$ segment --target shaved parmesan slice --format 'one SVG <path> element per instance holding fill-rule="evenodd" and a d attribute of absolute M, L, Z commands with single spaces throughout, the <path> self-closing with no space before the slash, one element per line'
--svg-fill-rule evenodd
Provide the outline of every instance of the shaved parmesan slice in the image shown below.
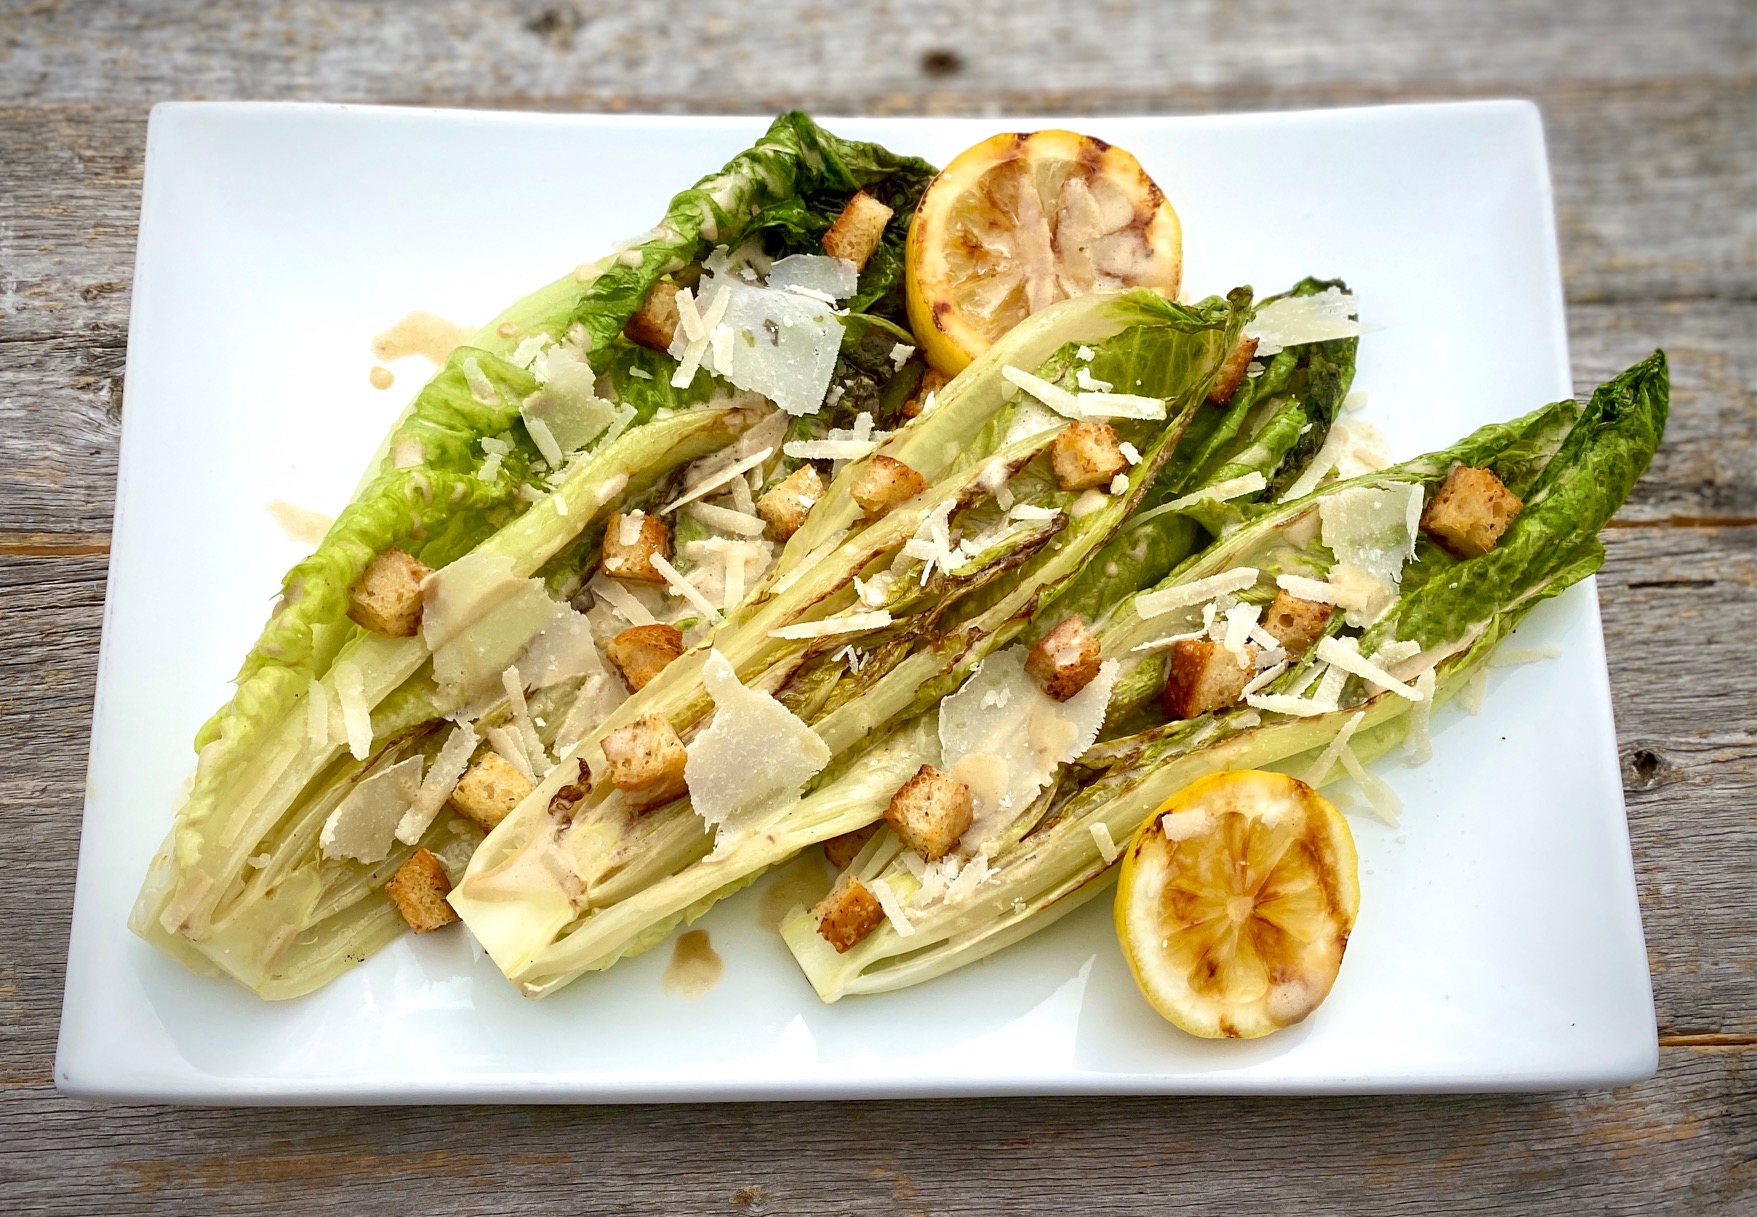
<path fill-rule="evenodd" d="M 570 678 L 595 676 L 604 672 L 603 664 L 594 643 L 589 619 L 567 606 L 557 606 L 557 613 L 539 631 L 519 660 L 519 668 L 532 689 L 547 688 Z"/>
<path fill-rule="evenodd" d="M 756 515 L 700 502 L 688 504 L 688 512 L 703 523 L 726 532 L 748 537 L 761 536 L 765 527 L 764 521 Z M 734 484 L 743 484 L 742 479 L 734 478 Z"/>
<path fill-rule="evenodd" d="M 1259 606 L 1247 604 L 1238 604 L 1226 610 L 1224 635 L 1221 640 L 1223 648 L 1236 655 L 1243 655 L 1252 631 L 1257 624 L 1261 611 Z"/>
<path fill-rule="evenodd" d="M 1303 600 L 1336 605 L 1348 609 L 1361 609 L 1367 607 L 1367 599 L 1356 589 L 1336 586 L 1328 582 L 1297 575 L 1284 574 L 1276 576 L 1278 587 Z"/>
<path fill-rule="evenodd" d="M 1208 808 L 1199 807 L 1180 812 L 1167 813 L 1160 818 L 1161 831 L 1168 840 L 1175 841 L 1189 840 L 1203 835 L 1211 831 L 1214 825 L 1214 812 Z"/>
<path fill-rule="evenodd" d="M 1283 661 L 1274 664 L 1258 674 L 1247 683 L 1242 691 L 1242 696 L 1248 696 L 1257 692 L 1271 683 L 1286 671 L 1287 663 Z"/>
<path fill-rule="evenodd" d="M 349 858 L 369 864 L 381 861 L 388 855 L 398 823 L 411 805 L 421 785 L 423 760 L 417 754 L 386 768 L 359 782 L 328 816 L 321 830 L 319 839 L 320 853 L 327 858 Z"/>
<path fill-rule="evenodd" d="M 1494 668 L 1514 667 L 1556 658 L 1562 654 L 1562 648 L 1556 645 L 1526 648 L 1508 648 L 1500 649 L 1491 654 L 1488 666 Z"/>
<path fill-rule="evenodd" d="M 966 903 L 980 885 L 997 873 L 997 868 L 990 867 L 983 856 L 978 855 L 960 865 L 945 892 L 944 901 L 947 905 L 957 906 Z"/>
<path fill-rule="evenodd" d="M 1381 778 L 1367 770 L 1351 750 L 1345 746 L 1338 755 L 1341 765 L 1366 797 L 1376 817 L 1387 826 L 1394 827 L 1398 826 L 1402 803 L 1396 794 Z"/>
<path fill-rule="evenodd" d="M 769 271 L 768 286 L 773 289 L 802 288 L 834 302 L 854 295 L 858 287 L 858 272 L 851 261 L 823 255 L 795 254 L 776 260 Z"/>
<path fill-rule="evenodd" d="M 565 759 L 574 747 L 621 705 L 628 695 L 622 682 L 607 675 L 589 677 L 581 687 L 562 722 L 555 738 L 555 753 Z"/>
<path fill-rule="evenodd" d="M 314 678 L 308 682 L 307 731 L 309 742 L 320 748 L 327 748 L 330 741 L 330 704 L 328 695 L 321 681 Z"/>
<path fill-rule="evenodd" d="M 1079 389 L 1094 392 L 1108 392 L 1114 389 L 1114 383 L 1100 380 L 1092 376 L 1089 369 L 1083 367 L 1076 370 L 1075 383 Z"/>
<path fill-rule="evenodd" d="M 499 395 L 491 380 L 485 374 L 475 356 L 469 356 L 464 359 L 461 365 L 466 384 L 473 398 L 482 404 L 495 405 L 501 404 Z"/>
<path fill-rule="evenodd" d="M 1339 756 L 1347 748 L 1348 743 L 1365 717 L 1365 711 L 1360 711 L 1350 716 L 1342 727 L 1301 778 L 1305 784 L 1315 789 L 1321 787 L 1328 778 Z"/>
<path fill-rule="evenodd" d="M 539 780 L 517 734 L 511 729 L 502 725 L 484 727 L 482 734 L 494 751 L 534 786 Z"/>
<path fill-rule="evenodd" d="M 1355 309 L 1354 298 L 1333 287 L 1321 293 L 1308 296 L 1287 296 L 1264 305 L 1244 329 L 1245 336 L 1258 339 L 1256 357 L 1265 358 L 1291 346 L 1355 337 L 1361 333 L 1360 323 L 1348 317 Z"/>
<path fill-rule="evenodd" d="M 872 630 L 893 624 L 889 610 L 880 609 L 870 612 L 841 614 L 815 621 L 801 622 L 770 630 L 769 637 L 790 640 L 811 639 Z"/>
<path fill-rule="evenodd" d="M 939 733 L 945 771 L 971 786 L 975 816 L 959 847 L 966 853 L 979 849 L 1032 801 L 1062 765 L 1083 753 L 1096 738 L 1120 667 L 1115 660 L 1106 661 L 1085 688 L 1065 702 L 1054 702 L 1025 671 L 1026 646 L 1015 644 L 987 658 L 962 689 L 940 702 Z"/>
<path fill-rule="evenodd" d="M 434 758 L 409 806 L 396 827 L 396 839 L 410 846 L 418 842 L 456 786 L 479 743 L 479 737 L 466 721 L 455 726 Z"/>
<path fill-rule="evenodd" d="M 373 736 L 370 718 L 370 708 L 364 699 L 363 678 L 358 666 L 350 660 L 338 660 L 333 667 L 333 677 L 345 734 L 350 752 L 356 760 L 365 760 L 370 753 Z"/>
<path fill-rule="evenodd" d="M 713 649 L 703 667 L 703 682 L 715 706 L 713 718 L 688 746 L 685 776 L 694 808 L 706 824 L 721 830 L 716 842 L 739 833 L 753 814 L 774 800 L 794 797 L 802 786 L 825 767 L 831 758 L 829 748 L 815 732 L 770 695 L 743 686 L 727 658 Z"/>
<path fill-rule="evenodd" d="M 1009 509 L 1008 514 L 1012 519 L 1024 521 L 1035 520 L 1047 520 L 1055 518 L 1059 513 L 1056 508 L 1020 503 Z"/>
<path fill-rule="evenodd" d="M 1119 495 L 1128 491 L 1130 485 L 1129 478 L 1125 473 L 1119 472 L 1113 478 L 1109 486 L 1109 494 L 1114 495 Z"/>
<path fill-rule="evenodd" d="M 1485 700 L 1488 680 L 1488 669 L 1486 665 L 1473 672 L 1459 693 L 1458 700 L 1461 707 L 1472 716 L 1480 714 Z"/>
<path fill-rule="evenodd" d="M 424 584 L 422 635 L 433 655 L 433 678 L 448 697 L 461 702 L 469 699 L 498 678 L 557 617 L 572 610 L 552 600 L 540 581 L 514 576 L 511 557 L 470 554 L 433 574 Z"/>
<path fill-rule="evenodd" d="M 1326 496 L 1319 504 L 1322 543 L 1334 553 L 1338 565 L 1353 566 L 1392 588 L 1399 586 L 1403 565 L 1414 553 L 1418 525 L 1423 499 L 1423 488 L 1417 483 L 1381 487 L 1357 486 Z"/>
<path fill-rule="evenodd" d="M 1144 619 L 1162 615 L 1177 609 L 1199 604 L 1218 596 L 1242 591 L 1255 585 L 1260 573 L 1256 568 L 1239 567 L 1187 583 L 1140 594 L 1134 602 L 1137 615 Z"/>
<path fill-rule="evenodd" d="M 1100 820 L 1089 824 L 1089 829 L 1102 859 L 1107 866 L 1115 862 L 1120 855 L 1120 851 L 1111 834 L 1108 825 Z"/>
<path fill-rule="evenodd" d="M 704 316 L 704 334 L 698 340 L 680 329 L 669 350 L 673 357 L 686 360 L 692 355 L 710 371 L 738 387 L 762 394 L 790 415 L 816 414 L 826 398 L 844 331 L 832 305 L 797 291 L 759 287 L 733 280 L 711 279 L 716 294 L 713 307 L 723 310 L 723 322 L 732 333 L 730 360 L 720 361 L 705 337 L 721 319 Z"/>
<path fill-rule="evenodd" d="M 803 460 L 825 460 L 842 461 L 859 459 L 873 452 L 878 446 L 877 441 L 826 439 L 790 441 L 783 445 L 783 451 L 787 456 Z"/>
<path fill-rule="evenodd" d="M 1323 707 L 1326 712 L 1334 711 L 1339 708 L 1340 695 L 1345 687 L 1349 673 L 1347 669 L 1333 665 L 1326 665 L 1313 695 L 1313 700 Z"/>
<path fill-rule="evenodd" d="M 688 602 L 714 624 L 723 622 L 723 615 L 695 586 L 682 576 L 672 564 L 661 555 L 654 553 L 649 558 L 650 563 L 663 577 L 672 593 Z"/>
<path fill-rule="evenodd" d="M 1084 417 L 1077 395 L 1031 373 L 1012 366 L 1003 366 L 1002 377 L 1012 384 L 1024 390 L 1044 405 L 1067 418 L 1077 420 Z"/>
<path fill-rule="evenodd" d="M 1180 511 L 1201 502 L 1219 502 L 1226 501 L 1263 490 L 1267 484 L 1264 475 L 1257 470 L 1249 474 L 1215 483 L 1174 500 L 1164 506 L 1166 511 Z"/>
<path fill-rule="evenodd" d="M 1372 661 L 1382 666 L 1401 663 L 1420 653 L 1421 647 L 1419 642 L 1412 640 L 1393 640 L 1380 646 L 1371 657 Z"/>
<path fill-rule="evenodd" d="M 559 467 L 565 457 L 584 448 L 608 430 L 619 416 L 615 404 L 597 397 L 595 375 L 589 365 L 579 360 L 558 358 L 550 360 L 550 378 L 543 387 L 526 399 L 521 407 L 521 414 L 532 437 L 552 466 Z M 549 443 L 545 443 L 540 430 L 547 433 Z"/>
<path fill-rule="evenodd" d="M 1122 393 L 1098 392 L 1078 395 L 1077 402 L 1081 417 L 1090 420 L 1120 419 L 1162 421 L 1168 416 L 1166 402 L 1162 399 Z"/>
<path fill-rule="evenodd" d="M 679 507 L 705 497 L 750 470 L 766 462 L 774 453 L 773 447 L 765 447 L 704 479 L 673 501 L 661 508 L 659 514 L 667 514 Z"/>
<path fill-rule="evenodd" d="M 521 747 L 533 772 L 540 777 L 550 768 L 550 758 L 536 731 L 530 715 L 522 678 L 518 668 L 514 666 L 506 669 L 502 675 L 503 686 L 507 695 L 513 727 L 517 733 Z"/>
<path fill-rule="evenodd" d="M 884 911 L 888 920 L 899 937 L 909 937 L 915 933 L 915 927 L 909 919 L 903 904 L 887 881 L 880 879 L 875 879 L 867 886 Z"/>
<path fill-rule="evenodd" d="M 1416 689 L 1400 681 L 1375 663 L 1359 653 L 1358 644 L 1352 645 L 1332 637 L 1319 639 L 1315 652 L 1318 658 L 1347 672 L 1358 676 L 1381 689 L 1395 693 L 1411 701 L 1422 701 L 1422 694 Z"/>
<path fill-rule="evenodd" d="M 1423 696 L 1410 710 L 1410 718 L 1405 748 L 1405 762 L 1413 766 L 1423 764 L 1433 756 L 1430 729 L 1431 715 L 1436 678 L 1434 668 L 1426 668 L 1415 679 L 1415 687 Z"/>
<path fill-rule="evenodd" d="M 1103 492 L 1093 489 L 1087 489 L 1068 508 L 1069 517 L 1079 519 L 1103 509 L 1109 502 L 1109 497 Z"/>
<path fill-rule="evenodd" d="M 610 605 L 629 625 L 654 625 L 657 619 L 648 608 L 625 587 L 614 579 L 596 576 L 587 587 L 598 598 Z"/>
<path fill-rule="evenodd" d="M 1287 694 L 1253 694 L 1245 697 L 1246 704 L 1254 709 L 1296 717 L 1316 717 L 1333 711 L 1334 707 L 1325 705 L 1316 700 Z"/>

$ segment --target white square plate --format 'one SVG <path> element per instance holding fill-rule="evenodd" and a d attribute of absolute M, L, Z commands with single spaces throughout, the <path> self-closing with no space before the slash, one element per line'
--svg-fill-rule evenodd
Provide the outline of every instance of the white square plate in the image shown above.
<path fill-rule="evenodd" d="M 1628 1081 L 1656 1068 L 1656 1031 L 1625 822 L 1595 591 L 1584 585 L 1541 607 L 1519 633 L 1523 644 L 1560 643 L 1559 660 L 1495 672 L 1481 716 L 1437 715 L 1434 760 L 1422 768 L 1379 767 L 1408 805 L 1400 829 L 1357 817 L 1364 904 L 1334 995 L 1301 1026 L 1251 1044 L 1198 1042 L 1157 1019 L 1133 989 L 1101 900 L 993 960 L 902 994 L 820 1005 L 775 935 L 758 928 L 758 895 L 730 899 L 703 922 L 727 967 L 723 980 L 694 1001 L 663 991 L 664 946 L 537 1004 L 518 997 L 460 931 L 403 940 L 315 995 L 268 1005 L 225 980 L 197 978 L 129 935 L 124 918 L 194 763 L 189 739 L 227 692 L 285 568 L 304 553 L 268 516 L 271 499 L 336 511 L 426 368 L 399 362 L 392 392 L 369 388 L 370 336 L 417 307 L 472 323 L 656 220 L 670 195 L 751 142 L 764 121 L 502 114 L 298 105 L 175 104 L 152 113 L 132 314 L 121 468 L 57 1080 L 79 1095 L 200 1102 L 711 1099 L 982 1094 L 1377 1091 L 1541 1088 Z M 1181 211 L 1191 298 L 1245 283 L 1276 291 L 1309 274 L 1347 278 L 1368 324 L 1356 384 L 1399 459 L 1572 392 L 1549 180 L 1537 110 L 1502 102 L 1227 117 L 1063 120 L 1133 150 Z M 1001 120 L 837 120 L 832 129 L 943 163 Z"/>

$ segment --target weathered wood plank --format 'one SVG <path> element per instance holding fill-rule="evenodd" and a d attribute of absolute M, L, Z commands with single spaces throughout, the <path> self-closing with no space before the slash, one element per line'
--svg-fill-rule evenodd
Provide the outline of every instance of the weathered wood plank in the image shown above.
<path fill-rule="evenodd" d="M 626 1108 L 286 1111 L 83 1109 L 34 1086 L 0 1093 L 0 1122 L 11 1130 L 2 1179 L 13 1203 L 42 1214 L 220 1212 L 243 1214 L 384 1207 L 387 1196 L 419 1197 L 419 1211 L 434 1214 L 640 1213 L 693 1214 L 1034 1215 L 1210 1212 L 1221 1205 L 1271 1213 L 1340 1212 L 1397 1215 L 1496 1211 L 1637 1214 L 1731 1213 L 1757 1196 L 1749 1148 L 1757 1133 L 1756 1048 L 1666 1052 L 1656 1078 L 1616 1090 L 1555 1096 L 1397 1097 L 1375 1100 L 1059 1100 Z"/>
<path fill-rule="evenodd" d="M 747 104 L 778 89 L 865 102 L 926 89 L 978 99 L 1030 95 L 1044 88 L 1073 92 L 1164 87 L 1241 90 L 1337 87 L 1427 92 L 1439 81 L 1452 88 L 1748 77 L 1757 30 L 1750 8 L 1733 0 L 1683 0 L 1660 7 L 1634 0 L 1552 6 L 1497 0 L 1469 6 L 1365 0 L 1318 14 L 1266 0 L 1169 6 L 1114 0 L 1092 9 L 985 2 L 960 6 L 876 3 L 830 13 L 810 0 L 776 0 L 757 11 L 733 0 L 626 5 L 597 0 L 387 0 L 364 10 L 340 0 L 216 9 L 197 0 L 52 1 L 30 4 L 8 38 L 0 99 L 33 101 L 150 101 L 172 96 L 492 101 L 504 97 L 567 97 L 602 90 L 684 106 Z"/>

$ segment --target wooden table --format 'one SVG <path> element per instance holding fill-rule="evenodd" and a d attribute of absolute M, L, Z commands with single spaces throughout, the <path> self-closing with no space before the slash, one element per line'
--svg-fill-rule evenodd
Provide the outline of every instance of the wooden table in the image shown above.
<path fill-rule="evenodd" d="M 1532 1212 L 1724 1212 L 1757 1201 L 1757 706 L 1757 7 L 1748 0 L 1552 3 L 1361 0 L 1333 7 L 1258 0 L 1223 4 L 827 3 L 681 4 L 301 0 L 242 11 L 194 0 L 108 4 L 0 1 L 0 674 L 0 817 L 7 856 L 0 883 L 0 1194 L 11 1207 L 51 1213 L 297 1212 L 356 1203 L 386 1213 L 686 1212 L 944 1214 L 1210 1211 L 1405 1213 L 1499 1207 Z M 1178 113 L 1513 95 L 1542 104 L 1556 180 L 1577 388 L 1582 392 L 1660 344 L 1672 357 L 1675 403 L 1666 447 L 1605 538 L 1611 556 L 1600 581 L 1633 842 L 1663 1046 L 1656 1078 L 1616 1090 L 1556 1095 L 1323 1100 L 1042 1100 L 571 1109 L 232 1111 L 94 1108 L 59 1097 L 51 1081 L 111 519 L 130 280 L 148 104 L 169 98 L 289 98 L 570 110 L 860 113 Z"/>

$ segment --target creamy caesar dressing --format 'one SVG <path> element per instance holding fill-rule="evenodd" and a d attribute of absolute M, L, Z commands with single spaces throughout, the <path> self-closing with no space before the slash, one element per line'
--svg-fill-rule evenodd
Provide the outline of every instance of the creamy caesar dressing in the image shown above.
<path fill-rule="evenodd" d="M 442 365 L 453 350 L 469 339 L 471 330 L 425 310 L 417 310 L 408 314 L 372 339 L 371 348 L 376 358 L 385 363 L 413 355 L 423 357 L 437 366 Z"/>
<path fill-rule="evenodd" d="M 724 960 L 712 947 L 708 933 L 704 930 L 691 930 L 680 934 L 674 945 L 672 955 L 662 975 L 661 988 L 666 994 L 693 1000 L 700 997 L 720 981 L 724 973 Z"/>

